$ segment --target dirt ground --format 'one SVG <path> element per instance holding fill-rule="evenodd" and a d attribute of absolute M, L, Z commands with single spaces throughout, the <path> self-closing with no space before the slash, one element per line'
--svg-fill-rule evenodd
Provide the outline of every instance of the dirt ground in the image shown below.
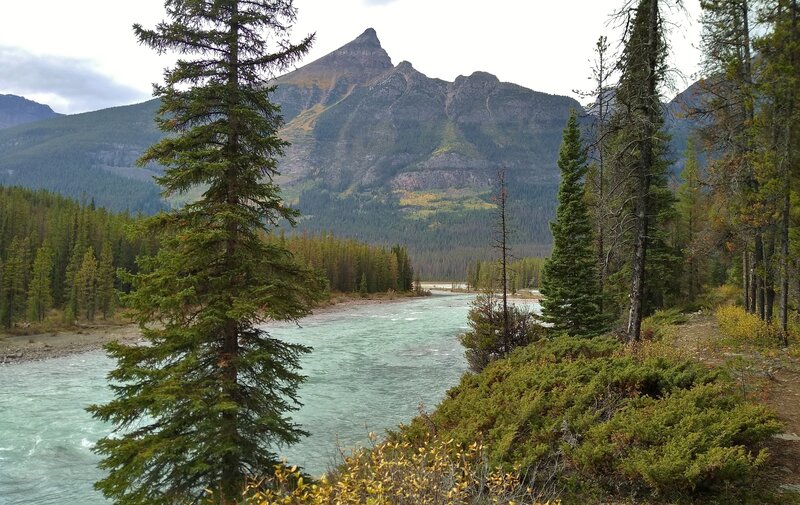
<path fill-rule="evenodd" d="M 705 314 L 692 314 L 685 324 L 676 326 L 675 345 L 684 349 L 696 359 L 714 365 L 728 364 L 744 393 L 751 399 L 768 405 L 785 424 L 784 432 L 774 438 L 769 448 L 773 456 L 772 464 L 769 470 L 771 478 L 786 492 L 800 493 L 800 359 L 776 345 L 769 349 L 748 345 L 725 346 L 721 344 L 720 331 L 713 316 Z"/>
<path fill-rule="evenodd" d="M 100 348 L 105 344 L 115 340 L 127 343 L 138 343 L 141 339 L 141 334 L 137 326 L 133 324 L 124 325 L 88 325 L 64 331 L 30 335 L 0 335 L 0 364 L 7 364 L 46 359 L 95 350 Z"/>

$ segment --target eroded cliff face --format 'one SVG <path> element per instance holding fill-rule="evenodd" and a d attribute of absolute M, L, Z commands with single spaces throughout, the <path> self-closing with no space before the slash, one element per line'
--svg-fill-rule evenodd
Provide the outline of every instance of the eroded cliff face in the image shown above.
<path fill-rule="evenodd" d="M 330 54 L 276 80 L 275 100 L 281 105 L 286 123 L 283 133 L 292 144 L 281 164 L 282 182 L 289 185 L 312 180 L 333 191 L 353 191 L 381 188 L 387 190 L 421 190 L 471 187 L 486 191 L 498 168 L 505 168 L 513 181 L 532 184 L 555 184 L 558 176 L 555 163 L 562 130 L 570 109 L 580 107 L 574 99 L 540 93 L 512 84 L 500 82 L 494 75 L 483 72 L 458 77 L 453 83 L 427 77 L 405 61 L 393 66 L 373 29 L 368 29 L 356 39 Z"/>

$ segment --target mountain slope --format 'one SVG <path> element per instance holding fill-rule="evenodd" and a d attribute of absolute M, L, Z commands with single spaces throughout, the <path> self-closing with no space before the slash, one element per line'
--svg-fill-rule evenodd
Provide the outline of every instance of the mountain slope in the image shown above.
<path fill-rule="evenodd" d="M 559 173 L 556 162 L 562 132 L 571 108 L 580 109 L 578 102 L 570 98 L 535 92 L 480 71 L 448 81 L 426 77 L 406 61 L 394 65 L 371 28 L 332 53 L 276 79 L 273 100 L 280 104 L 285 123 L 281 135 L 292 143 L 279 163 L 279 182 L 288 201 L 303 212 L 297 230 L 334 233 L 376 243 L 405 242 L 426 277 L 461 277 L 468 262 L 490 255 L 494 214 L 491 185 L 499 169 L 506 169 L 510 192 L 510 213 L 515 231 L 512 243 L 516 256 L 547 253 L 551 239 L 548 224 L 553 217 Z M 151 177 L 160 172 L 160 167 L 136 168 L 135 161 L 147 147 L 162 137 L 153 121 L 157 100 L 145 103 L 47 120 L 0 130 L 0 183 L 50 189 L 74 197 L 94 198 L 97 204 L 116 209 L 155 211 L 163 206 Z M 687 123 L 679 121 L 672 123 L 679 144 L 685 143 Z"/>
<path fill-rule="evenodd" d="M 0 129 L 12 127 L 17 125 L 29 123 L 59 116 L 49 106 L 32 101 L 19 96 L 7 94 L 0 94 Z"/>
<path fill-rule="evenodd" d="M 487 189 L 497 170 L 502 167 L 512 173 L 512 180 L 551 185 L 558 179 L 554 164 L 562 130 L 570 109 L 581 107 L 574 99 L 540 93 L 512 84 L 500 82 L 495 76 L 481 72 L 459 77 L 452 83 L 426 77 L 404 61 L 393 67 L 374 30 L 368 29 L 354 41 L 326 56 L 278 79 L 275 97 L 282 107 L 287 123 L 284 134 L 294 143 L 282 165 L 285 181 L 314 180 L 329 189 L 340 191 L 380 188 L 409 191 L 469 187 Z"/>
<path fill-rule="evenodd" d="M 46 189 L 76 198 L 94 199 L 96 204 L 115 210 L 126 210 L 150 212 L 163 208 L 158 189 L 151 178 L 159 168 L 141 169 L 135 167 L 135 161 L 148 146 L 161 138 L 162 134 L 156 128 L 153 119 L 158 102 L 153 100 L 145 103 L 73 115 L 65 116 L 0 130 L 0 184 Z"/>

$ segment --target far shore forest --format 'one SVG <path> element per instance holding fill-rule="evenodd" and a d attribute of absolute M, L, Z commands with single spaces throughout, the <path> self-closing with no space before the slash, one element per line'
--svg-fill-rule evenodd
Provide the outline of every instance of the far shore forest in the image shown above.
<path fill-rule="evenodd" d="M 419 415 L 346 457 L 325 476 L 311 476 L 279 458 L 275 447 L 295 443 L 314 427 L 297 426 L 290 418 L 301 402 L 302 356 L 312 349 L 275 339 L 260 326 L 266 320 L 298 321 L 332 293 L 420 293 L 424 271 L 408 254 L 409 237 L 397 237 L 397 245 L 371 245 L 330 235 L 292 235 L 298 213 L 284 204 L 273 178 L 284 147 L 279 110 L 270 100 L 270 76 L 302 60 L 315 36 L 290 37 L 297 14 L 291 0 L 166 1 L 168 20 L 152 28 L 134 25 L 137 41 L 158 51 L 175 51 L 184 57 L 154 89 L 161 102 L 156 121 L 166 135 L 139 160 L 167 167 L 159 181 L 167 197 L 206 187 L 196 201 L 150 216 L 116 213 L 41 191 L 0 187 L 0 326 L 40 325 L 44 328 L 123 317 L 138 324 L 148 345 L 111 343 L 113 399 L 86 410 L 118 430 L 95 446 L 106 474 L 94 487 L 115 504 L 476 504 L 691 503 L 800 504 L 800 446 L 787 432 L 796 428 L 796 398 L 779 387 L 797 386 L 800 367 L 800 10 L 797 0 L 702 0 L 703 75 L 681 113 L 696 120 L 678 175 L 668 154 L 663 94 L 669 82 L 670 21 L 680 2 L 665 0 L 621 0 L 615 19 L 626 28 L 617 55 L 609 49 L 619 41 L 597 39 L 585 111 L 573 111 L 564 128 L 558 163 L 561 176 L 549 258 L 515 257 L 508 240 L 514 223 L 536 219 L 512 205 L 503 170 L 497 171 L 493 243 L 471 245 L 491 251 L 497 260 L 471 262 L 460 280 L 479 293 L 470 303 L 468 329 L 459 336 L 470 369 L 434 410 Z M 541 315 L 512 304 L 508 295 L 523 288 L 541 291 Z"/>

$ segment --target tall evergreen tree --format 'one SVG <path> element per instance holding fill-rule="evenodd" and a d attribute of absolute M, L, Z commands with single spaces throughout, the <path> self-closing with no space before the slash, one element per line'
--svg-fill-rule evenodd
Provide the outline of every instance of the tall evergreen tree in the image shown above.
<path fill-rule="evenodd" d="M 21 239 L 15 237 L 11 243 L 7 260 L 4 265 L 0 295 L 1 300 L 0 305 L 0 325 L 9 328 L 17 321 L 24 317 L 27 299 L 26 295 L 30 268 L 29 251 L 29 238 Z"/>
<path fill-rule="evenodd" d="M 77 293 L 76 316 L 85 318 L 88 321 L 94 321 L 95 316 L 98 305 L 98 267 L 93 247 L 89 247 L 84 254 L 80 268 L 75 277 L 75 282 Z"/>
<path fill-rule="evenodd" d="M 592 336 L 602 333 L 606 328 L 601 307 L 602 301 L 592 227 L 588 208 L 584 198 L 584 179 L 587 169 L 586 151 L 582 145 L 576 116 L 573 110 L 564 132 L 558 162 L 561 173 L 556 219 L 551 224 L 553 239 L 553 253 L 543 268 L 541 292 L 545 297 L 542 301 L 542 313 L 545 320 L 553 325 L 553 329 L 577 336 Z"/>
<path fill-rule="evenodd" d="M 140 260 L 144 271 L 131 279 L 136 290 L 128 300 L 149 345 L 132 347 L 117 343 L 107 347 L 118 366 L 110 375 L 116 397 L 107 404 L 90 408 L 97 418 L 113 423 L 118 435 L 99 440 L 96 450 L 105 457 L 100 466 L 110 472 L 96 487 L 119 504 L 149 504 L 198 503 L 209 488 L 218 504 L 236 503 L 248 479 L 271 473 L 278 460 L 275 447 L 296 442 L 305 432 L 286 415 L 298 407 L 299 357 L 310 349 L 273 338 L 259 326 L 264 320 L 293 320 L 305 315 L 322 287 L 319 279 L 293 261 L 291 254 L 279 245 L 262 240 L 281 219 L 292 221 L 297 213 L 284 205 L 273 179 L 278 159 L 287 144 L 277 136 L 282 120 L 277 106 L 270 101 L 272 75 L 296 62 L 310 47 L 312 35 L 295 44 L 287 38 L 296 13 L 291 0 L 220 0 L 197 2 L 166 0 L 168 19 L 151 30 L 134 25 L 138 40 L 160 52 L 174 50 L 186 57 L 165 73 L 166 84 L 154 86 L 161 103 L 158 124 L 169 135 L 146 152 L 139 163 L 156 162 L 168 168 L 159 180 L 166 196 L 205 186 L 200 200 L 150 219 L 145 229 L 164 238 L 157 256 Z"/>
<path fill-rule="evenodd" d="M 646 309 L 646 274 L 652 231 L 656 228 L 659 214 L 664 210 L 655 194 L 658 186 L 665 187 L 665 170 L 664 153 L 667 142 L 662 132 L 663 115 L 660 91 L 668 69 L 666 63 L 667 47 L 660 5 L 668 0 L 639 0 L 634 8 L 626 11 L 626 16 L 632 15 L 626 33 L 623 50 L 619 63 L 620 78 L 615 97 L 615 112 L 612 122 L 616 152 L 614 161 L 618 173 L 627 174 L 629 191 L 627 200 L 631 201 L 633 247 L 630 264 L 631 273 L 627 333 L 628 341 L 639 341 L 641 333 L 641 322 Z"/>
<path fill-rule="evenodd" d="M 30 284 L 28 289 L 27 312 L 29 321 L 42 322 L 52 305 L 53 301 L 51 290 L 51 278 L 53 267 L 52 250 L 46 245 L 41 247 L 37 250 L 33 265 Z"/>
<path fill-rule="evenodd" d="M 110 242 L 106 241 L 103 245 L 98 263 L 97 306 L 105 319 L 109 316 L 113 308 L 115 295 L 114 290 L 115 271 L 113 254 Z"/>
<path fill-rule="evenodd" d="M 702 279 L 705 274 L 705 259 L 703 255 L 704 251 L 700 248 L 698 244 L 706 216 L 706 204 L 700 174 L 700 169 L 694 142 L 690 138 L 685 155 L 685 164 L 681 176 L 682 182 L 676 192 L 677 201 L 676 208 L 678 215 L 676 230 L 676 242 L 683 250 L 684 257 L 682 286 L 686 301 L 693 303 L 700 292 L 703 283 Z"/>

